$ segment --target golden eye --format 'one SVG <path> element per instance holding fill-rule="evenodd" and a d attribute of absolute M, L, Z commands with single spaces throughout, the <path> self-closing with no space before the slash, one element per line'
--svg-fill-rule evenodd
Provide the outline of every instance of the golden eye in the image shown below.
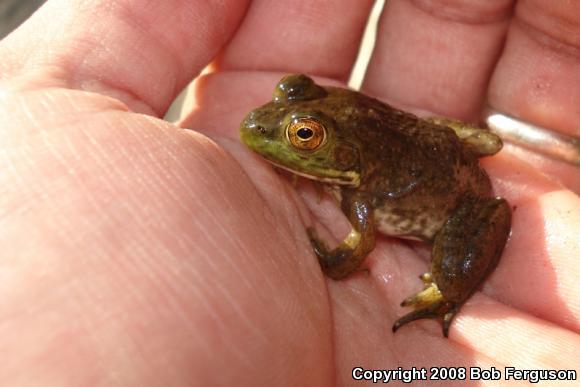
<path fill-rule="evenodd" d="M 302 150 L 315 150 L 323 144 L 326 136 L 326 129 L 323 124 L 312 118 L 301 118 L 293 121 L 289 124 L 286 130 L 286 135 L 288 140 L 293 147 Z"/>

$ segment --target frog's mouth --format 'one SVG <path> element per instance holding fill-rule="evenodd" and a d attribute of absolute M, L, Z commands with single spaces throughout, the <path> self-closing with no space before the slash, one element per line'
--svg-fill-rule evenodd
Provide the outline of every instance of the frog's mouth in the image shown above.
<path fill-rule="evenodd" d="M 360 185 L 360 176 L 357 172 L 351 171 L 342 171 L 330 169 L 325 170 L 325 174 L 320 176 L 296 170 L 283 165 L 269 159 L 267 159 L 270 163 L 279 168 L 287 171 L 296 175 L 306 178 L 318 181 L 325 183 L 343 185 L 357 187 Z"/>

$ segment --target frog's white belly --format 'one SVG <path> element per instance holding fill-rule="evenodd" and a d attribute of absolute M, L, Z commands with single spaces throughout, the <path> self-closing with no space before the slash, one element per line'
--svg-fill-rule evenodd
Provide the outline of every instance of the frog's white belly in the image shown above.
<path fill-rule="evenodd" d="M 407 239 L 417 240 L 432 239 L 442 227 L 445 221 L 444 219 L 435 219 L 432 214 L 418 214 L 413 218 L 403 217 L 392 212 L 385 208 L 379 208 L 374 211 L 375 223 L 379 231 L 384 234 L 391 236 L 395 236 Z"/>
<path fill-rule="evenodd" d="M 411 218 L 395 214 L 388 206 L 375 209 L 373 215 L 378 231 L 386 235 L 399 237 L 404 239 L 417 240 L 433 239 L 445 222 L 447 218 L 443 213 L 438 214 L 428 213 L 420 213 Z M 325 185 L 325 189 L 331 194 L 338 203 L 341 203 L 341 198 L 340 188 L 335 185 Z"/>

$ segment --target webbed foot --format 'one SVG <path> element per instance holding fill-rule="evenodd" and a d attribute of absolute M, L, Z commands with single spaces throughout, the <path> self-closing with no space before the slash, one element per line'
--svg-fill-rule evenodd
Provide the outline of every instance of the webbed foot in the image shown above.
<path fill-rule="evenodd" d="M 431 318 L 435 319 L 442 318 L 443 336 L 448 337 L 449 327 L 453 318 L 457 312 L 457 310 L 452 302 L 447 301 L 438 288 L 436 283 L 432 281 L 431 273 L 425 273 L 420 277 L 423 281 L 425 285 L 424 289 L 420 292 L 404 300 L 400 305 L 404 307 L 414 307 L 413 311 L 398 319 L 392 327 L 392 331 L 395 332 L 402 326 L 410 322 L 421 319 Z"/>

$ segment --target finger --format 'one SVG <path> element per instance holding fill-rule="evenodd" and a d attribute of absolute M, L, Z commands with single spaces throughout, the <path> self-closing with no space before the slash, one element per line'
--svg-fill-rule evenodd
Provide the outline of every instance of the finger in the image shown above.
<path fill-rule="evenodd" d="M 10 58 L 0 69 L 0 77 L 5 78 L 28 72 L 41 67 L 62 69 L 60 80 L 68 87 L 94 91 L 118 98 L 137 111 L 154 112 L 161 115 L 182 87 L 208 63 L 229 38 L 243 16 L 247 1 L 228 0 L 218 2 L 173 0 L 143 3 L 137 0 L 102 0 L 92 1 L 70 0 L 51 0 L 20 28 L 3 42 L 0 48 L 0 56 Z"/>
<path fill-rule="evenodd" d="M 579 290 L 574 276 L 580 275 L 575 266 L 576 252 L 580 247 L 573 231 L 580 226 L 580 203 L 577 196 L 549 177 L 542 174 L 533 166 L 511 154 L 502 152 L 495 157 L 483 160 L 483 165 L 492 178 L 495 194 L 507 199 L 512 209 L 512 232 L 498 265 L 495 271 L 484 284 L 483 292 L 513 307 L 580 333 L 580 309 L 576 295 Z"/>
<path fill-rule="evenodd" d="M 482 296 L 476 295 L 464 308 L 463 312 L 455 319 L 456 332 L 452 332 L 452 338 L 472 350 L 485 354 L 497 362 L 506 366 L 524 369 L 550 368 L 555 369 L 574 369 L 578 368 L 577 354 L 580 349 L 580 336 L 574 333 L 550 323 L 532 317 Z"/>
<path fill-rule="evenodd" d="M 580 103 L 580 90 L 576 85 L 580 84 L 580 3 L 574 2 L 524 0 L 517 3 L 514 21 L 511 25 L 506 45 L 492 78 L 489 91 L 489 103 L 495 108 L 549 129 L 580 137 L 580 111 L 578 107 Z M 562 162 L 554 161 L 530 152 L 518 150 L 518 154 L 546 174 L 557 177 L 565 184 L 576 192 L 580 192 L 580 181 L 576 167 Z"/>
<path fill-rule="evenodd" d="M 237 164 L 224 150 L 205 137 L 190 131 L 179 131 L 165 122 L 138 113 L 89 111 L 85 102 L 82 121 L 49 115 L 46 124 L 55 129 L 27 138 L 4 149 L 0 158 L 0 212 L 0 294 L 0 352 L 12 355 L 0 364 L 0 385 L 50 385 L 55 379 L 64 385 L 115 384 L 124 385 L 267 385 L 281 377 L 291 385 L 328 385 L 332 374 L 332 347 L 329 313 L 323 279 L 295 209 L 289 202 L 289 188 L 271 183 L 260 193 Z M 14 104 L 29 113 L 30 105 Z M 270 169 L 270 183 L 279 179 Z M 62 100 L 58 89 L 50 97 Z"/>
<path fill-rule="evenodd" d="M 580 100 L 580 88 L 574 86 L 580 84 L 580 2 L 548 2 L 536 0 L 520 0 L 516 8 L 513 22 L 510 27 L 505 49 L 493 75 L 489 93 L 489 101 L 491 105 L 543 126 L 580 137 L 580 111 L 578 107 Z"/>
<path fill-rule="evenodd" d="M 576 332 L 580 332 L 580 307 L 576 296 L 580 291 L 576 279 L 579 274 L 575 261 L 580 247 L 574 232 L 580 225 L 580 202 L 577 196 L 538 171 L 532 166 L 514 156 L 502 152 L 498 156 L 484 160 L 483 165 L 492 177 L 495 194 L 506 198 L 512 207 L 512 232 L 496 270 L 484 284 L 483 292 L 513 307 Z"/>
<path fill-rule="evenodd" d="M 323 1 L 294 0 L 276 1 L 257 0 L 252 3 L 242 24 L 221 58 L 220 65 L 221 69 L 280 71 L 279 72 L 298 72 L 346 80 L 349 75 L 357 54 L 361 38 L 373 1 L 369 0 L 357 1 L 355 7 L 351 0 Z"/>
<path fill-rule="evenodd" d="M 512 233 L 497 269 L 485 286 L 485 293 L 517 309 L 575 332 L 580 334 L 580 303 L 578 299 L 580 288 L 577 279 L 580 274 L 577 261 L 580 243 L 574 230 L 580 229 L 580 199 L 569 191 L 561 190 L 543 194 L 533 198 L 511 202 L 517 206 L 513 214 Z"/>
<path fill-rule="evenodd" d="M 479 118 L 491 72 L 501 49 L 512 6 L 512 0 L 505 0 L 489 2 L 475 1 L 390 0 L 386 5 L 379 27 L 376 45 L 363 86 L 364 91 L 392 101 L 401 106 L 417 108 L 439 115 L 474 121 Z"/>

